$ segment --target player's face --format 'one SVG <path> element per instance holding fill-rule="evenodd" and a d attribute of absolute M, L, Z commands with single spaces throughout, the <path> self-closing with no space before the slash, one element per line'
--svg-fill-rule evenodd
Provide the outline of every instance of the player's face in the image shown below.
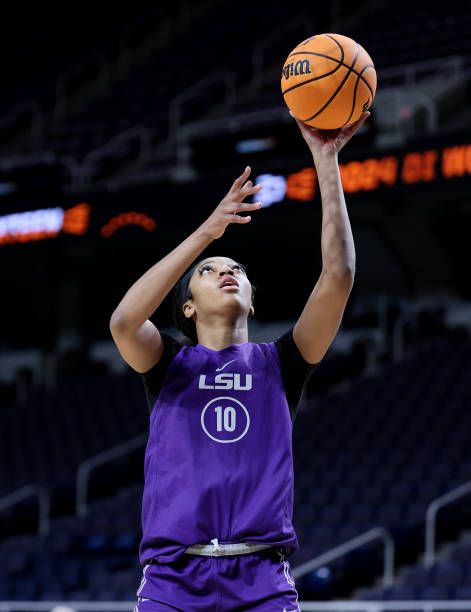
<path fill-rule="evenodd" d="M 251 295 L 252 291 L 251 284 L 242 265 L 230 258 L 213 256 L 205 259 L 198 264 L 191 278 L 189 286 L 194 298 L 186 303 L 191 303 L 197 314 L 210 313 L 220 313 L 224 312 L 251 315 L 254 311 L 251 302 Z M 187 315 L 192 316 L 192 312 L 188 311 Z"/>

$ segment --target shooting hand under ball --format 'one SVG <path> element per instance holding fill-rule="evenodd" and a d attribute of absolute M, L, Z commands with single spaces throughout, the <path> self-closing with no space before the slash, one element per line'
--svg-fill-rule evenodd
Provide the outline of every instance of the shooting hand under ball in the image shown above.
<path fill-rule="evenodd" d="M 365 111 L 357 121 L 350 125 L 336 130 L 322 130 L 310 127 L 295 117 L 291 111 L 289 111 L 290 115 L 294 118 L 300 129 L 303 137 L 308 145 L 313 155 L 315 162 L 317 157 L 326 155 L 331 156 L 336 156 L 346 143 L 350 140 L 353 135 L 363 124 L 370 114 L 370 111 Z"/>

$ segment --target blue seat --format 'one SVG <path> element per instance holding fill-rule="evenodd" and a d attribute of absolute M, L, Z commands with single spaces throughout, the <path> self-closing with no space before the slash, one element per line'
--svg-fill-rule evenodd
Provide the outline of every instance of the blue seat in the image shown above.
<path fill-rule="evenodd" d="M 306 539 L 307 545 L 314 547 L 316 550 L 323 549 L 329 546 L 332 542 L 334 533 L 333 529 L 325 525 L 319 525 L 312 528 L 308 533 Z"/>
<path fill-rule="evenodd" d="M 409 567 L 404 570 L 402 574 L 402 582 L 403 586 L 410 588 L 417 589 L 423 589 L 427 587 L 429 582 L 429 571 L 422 566 L 416 565 L 418 566 Z"/>
<path fill-rule="evenodd" d="M 357 490 L 352 486 L 343 486 L 345 487 L 340 487 L 335 490 L 333 500 L 334 503 L 344 507 L 349 508 L 353 506 L 357 500 Z"/>
<path fill-rule="evenodd" d="M 360 526 L 349 523 L 350 524 L 345 524 L 338 527 L 335 536 L 335 540 L 340 543 L 345 542 L 361 534 L 363 530 L 362 530 Z"/>
<path fill-rule="evenodd" d="M 16 574 L 21 574 L 26 572 L 29 566 L 30 555 L 26 554 L 21 551 L 16 552 L 11 554 L 6 558 L 6 562 L 4 568 L 7 573 Z"/>
<path fill-rule="evenodd" d="M 311 507 L 305 504 L 306 505 L 298 506 L 296 507 L 293 516 L 296 526 L 309 527 L 313 525 L 315 521 L 315 512 L 311 508 Z"/>
<path fill-rule="evenodd" d="M 322 476 L 323 487 L 332 489 L 338 486 L 343 486 L 344 478 L 343 470 L 336 469 L 332 469 L 325 472 Z"/>
<path fill-rule="evenodd" d="M 90 574 L 89 574 L 86 580 L 88 588 L 98 590 L 109 586 L 110 581 L 111 577 L 107 570 L 102 568 Z"/>
<path fill-rule="evenodd" d="M 438 587 L 434 586 L 431 586 L 424 589 L 421 594 L 421 599 L 428 600 L 446 600 L 450 598 L 451 594 L 448 589 Z"/>
<path fill-rule="evenodd" d="M 344 516 L 344 512 L 341 506 L 335 505 L 328 505 L 321 509 L 320 520 L 321 523 L 330 526 L 338 524 L 343 520 Z"/>
<path fill-rule="evenodd" d="M 464 586 L 455 590 L 454 597 L 456 599 L 471 600 L 471 586 Z"/>
<path fill-rule="evenodd" d="M 39 595 L 38 599 L 41 601 L 59 601 L 63 600 L 64 596 L 64 592 L 60 589 L 56 588 L 53 589 L 46 587 Z"/>
<path fill-rule="evenodd" d="M 418 487 L 416 493 L 415 498 L 417 502 L 421 502 L 430 503 L 444 492 L 441 489 L 440 485 L 433 481 L 427 482 L 421 482 Z"/>
<path fill-rule="evenodd" d="M 109 588 L 103 588 L 103 589 L 92 591 L 92 596 L 94 600 L 99 601 L 115 601 L 119 600 L 118 590 Z M 131 600 L 136 598 L 137 586 L 132 595 Z"/>
<path fill-rule="evenodd" d="M 416 599 L 416 591 L 410 587 L 398 586 L 390 589 L 385 593 L 387 600 L 395 601 L 396 600 L 412 600 Z"/>
<path fill-rule="evenodd" d="M 111 549 L 118 551 L 124 551 L 133 552 L 138 545 L 138 541 L 135 532 L 130 530 L 122 533 L 111 541 Z"/>
<path fill-rule="evenodd" d="M 384 498 L 384 494 L 385 490 L 381 485 L 369 485 L 361 489 L 360 494 L 361 498 L 364 503 L 369 503 L 374 505 L 377 504 L 379 505 Z"/>
<path fill-rule="evenodd" d="M 389 487 L 397 480 L 397 469 L 393 466 L 383 465 L 378 467 L 378 468 L 374 475 L 374 482 L 379 485 Z"/>
<path fill-rule="evenodd" d="M 458 562 L 465 564 L 469 564 L 471 566 L 471 543 L 458 543 L 454 545 L 450 553 L 450 560 Z"/>
<path fill-rule="evenodd" d="M 380 507 L 377 514 L 377 522 L 382 526 L 389 527 L 398 524 L 401 518 L 402 514 L 402 508 L 399 504 L 395 503 L 388 503 Z"/>
<path fill-rule="evenodd" d="M 26 600 L 35 601 L 37 594 L 37 587 L 33 584 L 26 584 L 20 588 L 22 589 L 11 589 L 11 593 L 10 597 L 15 600 L 19 600 L 28 601 Z M 10 598 L 7 595 L 6 599 Z"/>
<path fill-rule="evenodd" d="M 370 469 L 361 467 L 357 467 L 348 471 L 349 480 L 350 484 L 364 487 L 368 483 L 371 481 L 370 476 Z"/>
<path fill-rule="evenodd" d="M 462 583 L 463 573 L 462 567 L 459 563 L 447 561 L 438 565 L 434 574 L 434 582 L 436 586 L 446 589 L 454 588 L 455 589 L 460 587 Z"/>
<path fill-rule="evenodd" d="M 402 504 L 409 503 L 413 500 L 412 487 L 409 482 L 398 482 L 400 483 L 395 483 L 389 488 L 388 493 L 388 498 L 391 503 Z"/>
<path fill-rule="evenodd" d="M 352 508 L 348 516 L 348 521 L 352 524 L 364 529 L 372 522 L 373 514 L 373 509 L 371 505 L 365 504 L 358 504 Z"/>
<path fill-rule="evenodd" d="M 84 550 L 89 551 L 93 551 L 98 552 L 107 550 L 109 541 L 109 536 L 105 533 L 97 533 L 84 538 L 82 544 Z"/>
<path fill-rule="evenodd" d="M 65 601 L 89 601 L 94 599 L 89 589 L 77 589 L 69 592 L 64 598 Z"/>
<path fill-rule="evenodd" d="M 314 508 L 319 508 L 330 502 L 333 490 L 326 488 L 322 488 L 318 487 L 320 488 L 311 489 L 309 493 L 308 500 L 309 505 Z"/>
<path fill-rule="evenodd" d="M 382 601 L 384 598 L 384 590 L 380 588 L 375 589 L 362 589 L 357 592 L 356 599 L 360 600 L 369 601 Z"/>
<path fill-rule="evenodd" d="M 411 527 L 415 527 L 425 521 L 425 516 L 427 505 L 425 502 L 415 502 L 407 506 L 404 519 L 404 524 Z"/>
<path fill-rule="evenodd" d="M 399 477 L 400 481 L 405 483 L 409 483 L 412 485 L 420 482 L 423 476 L 424 471 L 422 466 L 409 465 L 402 470 L 401 471 Z"/>

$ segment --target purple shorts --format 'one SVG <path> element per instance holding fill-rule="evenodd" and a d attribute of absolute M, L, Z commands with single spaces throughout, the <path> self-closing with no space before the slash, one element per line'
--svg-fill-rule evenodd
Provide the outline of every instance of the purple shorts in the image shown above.
<path fill-rule="evenodd" d="M 139 601 L 132 612 L 153 612 L 173 610 L 184 612 L 240 612 L 248 610 L 259 612 L 300 612 L 295 584 L 290 572 L 290 566 L 280 547 L 271 547 L 257 552 L 226 556 L 207 556 L 185 553 L 176 561 L 166 564 L 152 563 L 144 566 L 141 583 L 136 593 Z"/>

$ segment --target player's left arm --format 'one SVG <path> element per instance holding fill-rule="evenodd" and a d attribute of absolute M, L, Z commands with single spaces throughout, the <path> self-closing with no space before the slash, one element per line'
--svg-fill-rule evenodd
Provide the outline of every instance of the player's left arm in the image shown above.
<path fill-rule="evenodd" d="M 336 130 L 318 130 L 311 128 L 295 118 L 303 136 L 311 150 L 318 177 L 322 203 L 322 228 L 321 235 L 322 269 L 321 274 L 302 312 L 293 329 L 293 339 L 304 359 L 310 363 L 317 363 L 321 361 L 338 331 L 349 295 L 353 286 L 356 261 L 354 243 L 343 191 L 338 163 L 338 152 L 361 126 L 370 114 L 368 110 L 361 115 L 359 120 L 350 126 Z"/>

